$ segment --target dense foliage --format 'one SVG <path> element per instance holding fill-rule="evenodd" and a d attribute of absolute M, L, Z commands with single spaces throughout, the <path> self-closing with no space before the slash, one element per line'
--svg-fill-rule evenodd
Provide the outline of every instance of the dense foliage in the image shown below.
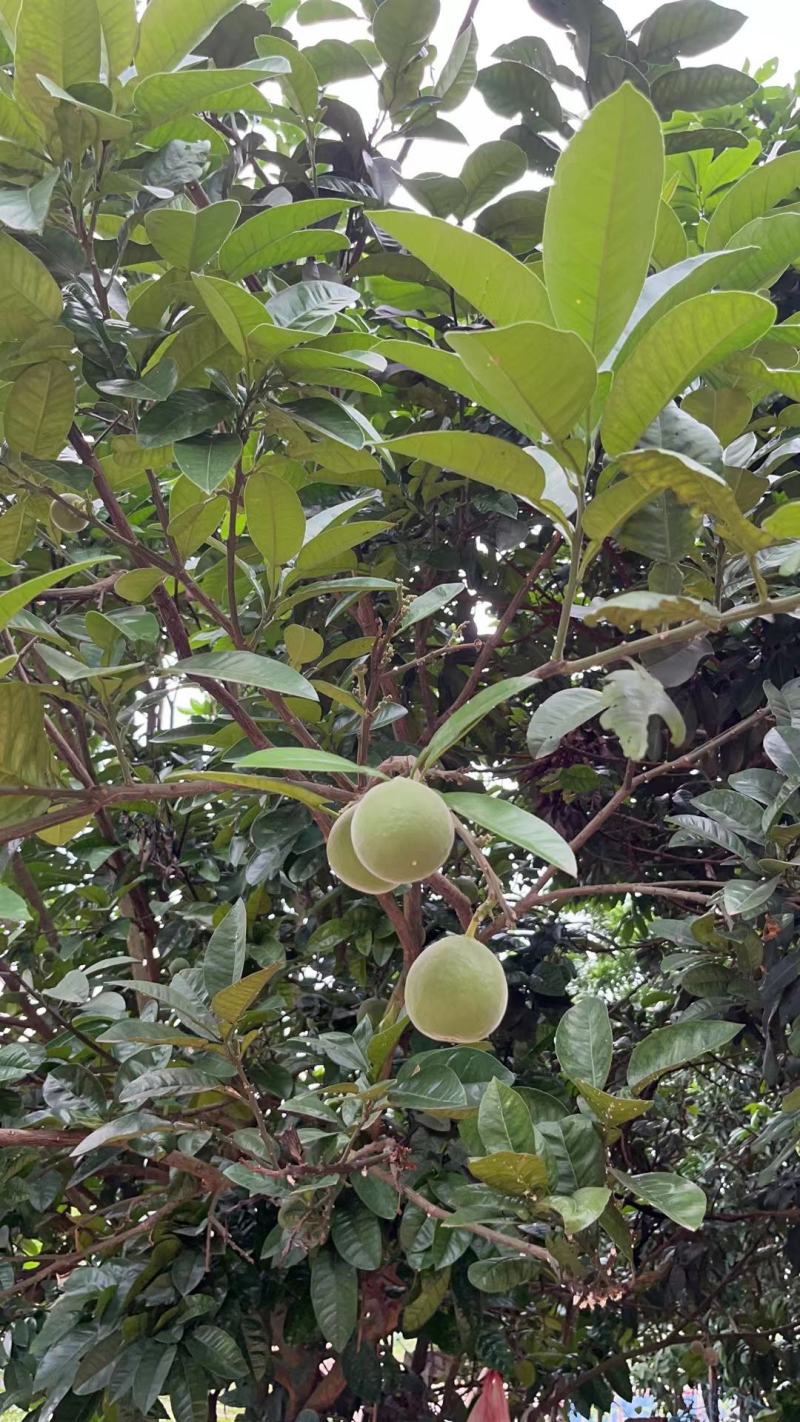
<path fill-rule="evenodd" d="M 668 1409 L 686 1383 L 702 1382 L 713 1422 L 721 1393 L 739 1397 L 742 1417 L 797 1417 L 800 1232 L 800 962 L 795 929 L 800 879 L 800 301 L 800 129 L 796 91 L 701 59 L 743 22 L 713 0 L 668 0 L 630 36 L 601 0 L 531 0 L 531 17 L 559 25 L 575 54 L 566 66 L 535 33 L 522 35 L 479 70 L 473 0 L 450 53 L 435 53 L 439 0 L 272 0 L 260 6 L 201 0 L 117 0 L 0 0 L 0 558 L 0 843 L 0 1172 L 0 1295 L 5 1401 L 36 1422 L 141 1421 L 208 1422 L 224 1405 L 253 1422 L 466 1417 L 486 1369 L 516 1422 L 604 1406 L 646 1376 Z M 455 817 L 456 844 L 440 872 L 376 896 L 347 888 L 329 869 L 325 842 L 340 811 L 397 775 L 426 783 Z M 453 1046 L 421 1037 L 404 1013 L 403 979 L 429 943 L 455 932 L 490 945 L 505 969 L 510 1005 L 492 1040 Z M 498 136 L 468 152 L 459 175 L 412 172 L 417 139 L 463 142 L 452 115 L 474 88 Z M 372 95 L 363 113 L 341 96 L 354 78 Z"/>

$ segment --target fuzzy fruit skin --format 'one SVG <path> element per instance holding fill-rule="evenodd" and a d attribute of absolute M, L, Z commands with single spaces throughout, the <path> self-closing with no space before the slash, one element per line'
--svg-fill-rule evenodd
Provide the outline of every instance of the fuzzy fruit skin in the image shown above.
<path fill-rule="evenodd" d="M 424 949 L 410 969 L 405 986 L 405 1005 L 412 1024 L 422 1033 L 433 1040 L 458 1043 L 473 1043 L 488 1037 L 500 1024 L 507 1008 L 508 992 L 503 966 L 490 949 L 475 939 L 459 933 L 446 936 Z"/>
<path fill-rule="evenodd" d="M 436 792 L 418 781 L 399 777 L 372 787 L 357 804 L 353 815 L 352 842 L 357 857 L 374 874 L 397 883 L 421 881 L 439 870 L 451 851 L 454 837 L 454 827 L 452 817 L 444 801 Z"/>
<path fill-rule="evenodd" d="M 353 808 L 348 808 L 339 815 L 332 828 L 327 843 L 327 855 L 330 868 L 336 877 L 347 886 L 362 892 L 376 895 L 391 892 L 397 885 L 374 874 L 361 862 L 354 849 L 351 836 L 352 821 L 354 812 Z"/>

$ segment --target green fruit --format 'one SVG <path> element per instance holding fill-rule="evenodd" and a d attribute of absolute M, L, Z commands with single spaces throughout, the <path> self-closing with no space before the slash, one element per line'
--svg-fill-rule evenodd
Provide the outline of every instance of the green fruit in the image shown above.
<path fill-rule="evenodd" d="M 451 814 L 440 795 L 420 782 L 404 778 L 395 778 L 372 787 L 356 805 L 352 825 L 352 842 L 357 857 L 374 874 L 397 883 L 421 881 L 439 870 L 450 853 L 454 837 L 454 826 Z"/>
<path fill-rule="evenodd" d="M 396 883 L 380 877 L 369 871 L 357 855 L 353 846 L 351 835 L 351 826 L 355 807 L 349 807 L 339 815 L 332 828 L 327 843 L 327 855 L 330 868 L 336 877 L 346 885 L 359 891 L 375 895 L 390 892 L 396 887 Z"/>
<path fill-rule="evenodd" d="M 72 493 L 66 493 L 51 502 L 49 513 L 52 523 L 61 531 L 67 533 L 78 533 L 87 527 L 88 521 L 85 512 L 85 501 L 80 495 Z"/>
<path fill-rule="evenodd" d="M 506 1011 L 508 994 L 504 970 L 499 960 L 490 949 L 475 939 L 460 933 L 445 937 L 426 948 L 411 966 L 405 985 L 405 1005 L 412 1023 L 422 1033 L 433 1040 L 460 1043 L 473 1043 L 486 1038 L 497 1028 Z"/>

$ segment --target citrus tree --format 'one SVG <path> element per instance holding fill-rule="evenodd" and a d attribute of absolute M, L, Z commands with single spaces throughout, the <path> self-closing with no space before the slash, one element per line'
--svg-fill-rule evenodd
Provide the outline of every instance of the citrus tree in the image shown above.
<path fill-rule="evenodd" d="M 743 17 L 709 0 L 668 0 L 630 36 L 601 0 L 531 0 L 531 15 L 561 26 L 573 63 L 525 33 L 478 68 L 475 0 L 448 51 L 436 54 L 438 0 L 273 0 L 259 6 L 213 0 L 0 0 L 0 497 L 0 844 L 1 1297 L 4 1398 L 34 1422 L 201 1422 L 237 1411 L 249 1422 L 343 1419 L 555 1419 L 652 1382 L 666 1406 L 701 1381 L 715 1422 L 721 1393 L 738 1394 L 742 1416 L 795 1416 L 800 1106 L 800 958 L 795 947 L 800 821 L 800 363 L 800 159 L 794 90 L 696 57 L 737 32 Z M 464 142 L 452 114 L 475 88 L 495 136 L 466 154 L 458 175 L 413 171 L 417 139 Z"/>

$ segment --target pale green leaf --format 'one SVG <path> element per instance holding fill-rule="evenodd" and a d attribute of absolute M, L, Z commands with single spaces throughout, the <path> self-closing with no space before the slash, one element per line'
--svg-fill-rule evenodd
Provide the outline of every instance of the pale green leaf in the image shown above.
<path fill-rule="evenodd" d="M 800 152 L 789 151 L 753 168 L 726 192 L 712 214 L 706 235 L 706 250 L 726 247 L 733 236 L 754 219 L 766 214 L 800 188 Z"/>
<path fill-rule="evenodd" d="M 695 1230 L 702 1225 L 707 1205 L 706 1195 L 700 1187 L 677 1174 L 664 1172 L 653 1172 L 632 1176 L 615 1170 L 616 1179 L 634 1195 L 686 1229 Z"/>
<path fill-rule="evenodd" d="M 206 992 L 212 998 L 223 990 L 238 983 L 242 975 L 245 960 L 247 919 L 246 906 L 241 898 L 232 904 L 227 913 L 215 929 L 208 943 L 203 959 L 203 979 Z"/>
<path fill-rule="evenodd" d="M 627 1076 L 629 1086 L 638 1092 L 665 1073 L 681 1067 L 711 1052 L 719 1051 L 729 1043 L 741 1029 L 741 1024 L 710 1020 L 682 1022 L 655 1030 L 636 1045 L 631 1054 Z"/>
<path fill-rule="evenodd" d="M 572 1195 L 558 1195 L 548 1196 L 540 1202 L 540 1206 L 549 1208 L 561 1215 L 566 1233 L 570 1235 L 578 1233 L 595 1223 L 603 1213 L 609 1201 L 611 1193 L 608 1187 L 590 1187 L 577 1189 Z"/>
<path fill-rule="evenodd" d="M 176 663 L 167 670 L 167 674 L 187 675 L 194 679 L 206 677 L 259 688 L 286 696 L 294 696 L 314 701 L 318 700 L 316 693 L 306 678 L 289 666 L 275 659 L 248 652 L 225 651 L 221 652 L 202 653 Z M 2 598 L 0 598 L 0 613 L 2 610 Z"/>
<path fill-rule="evenodd" d="M 486 393 L 485 402 L 495 413 L 536 440 L 544 430 L 554 441 L 561 441 L 578 425 L 588 425 L 590 408 L 597 381 L 597 371 L 593 356 L 582 339 L 570 331 L 560 331 L 532 322 L 521 322 L 491 331 L 447 335 L 447 339 L 474 378 Z"/>
<path fill-rule="evenodd" d="M 498 837 L 527 849 L 546 864 L 551 865 L 574 877 L 578 873 L 574 853 L 560 834 L 547 822 L 508 801 L 491 795 L 468 792 L 452 792 L 444 796 L 445 801 L 456 814 L 476 823 Z"/>
<path fill-rule="evenodd" d="M 305 514 L 298 495 L 286 480 L 256 468 L 248 478 L 245 487 L 245 506 L 248 532 L 270 570 L 276 570 L 295 557 L 302 547 L 306 526 Z"/>
<path fill-rule="evenodd" d="M 555 1039 L 555 1050 L 563 1073 L 574 1082 L 580 1079 L 599 1089 L 605 1085 L 611 1065 L 613 1050 L 612 1034 L 608 1011 L 605 1002 L 597 997 L 583 996 L 562 1016 L 557 1027 Z"/>
<path fill-rule="evenodd" d="M 56 457 L 64 448 L 75 411 L 75 385 L 73 377 L 67 366 L 59 360 L 52 360 L 28 367 L 18 376 L 11 389 L 5 414 L 5 436 L 11 448 L 16 451 L 44 459 Z"/>
<path fill-rule="evenodd" d="M 656 678 L 637 663 L 629 668 L 610 672 L 604 681 L 603 692 L 606 708 L 600 718 L 601 726 L 616 733 L 625 756 L 636 761 L 644 759 L 647 749 L 650 717 L 658 717 L 667 724 L 673 744 L 681 745 L 686 737 L 686 726 L 682 714 Z"/>
<path fill-rule="evenodd" d="M 543 243 L 545 280 L 555 319 L 560 326 L 577 333 L 601 361 L 611 349 L 632 312 L 647 273 L 663 179 L 664 157 L 660 125 L 651 104 L 627 82 L 596 106 L 559 159 L 546 210 Z"/>
<path fill-rule="evenodd" d="M 138 47 L 136 53 L 136 67 L 139 75 L 144 76 L 155 72 L 175 69 L 189 52 L 195 48 L 221 18 L 234 8 L 238 0 L 193 0 L 190 6 L 183 0 L 151 0 L 144 12 L 140 25 Z"/>

